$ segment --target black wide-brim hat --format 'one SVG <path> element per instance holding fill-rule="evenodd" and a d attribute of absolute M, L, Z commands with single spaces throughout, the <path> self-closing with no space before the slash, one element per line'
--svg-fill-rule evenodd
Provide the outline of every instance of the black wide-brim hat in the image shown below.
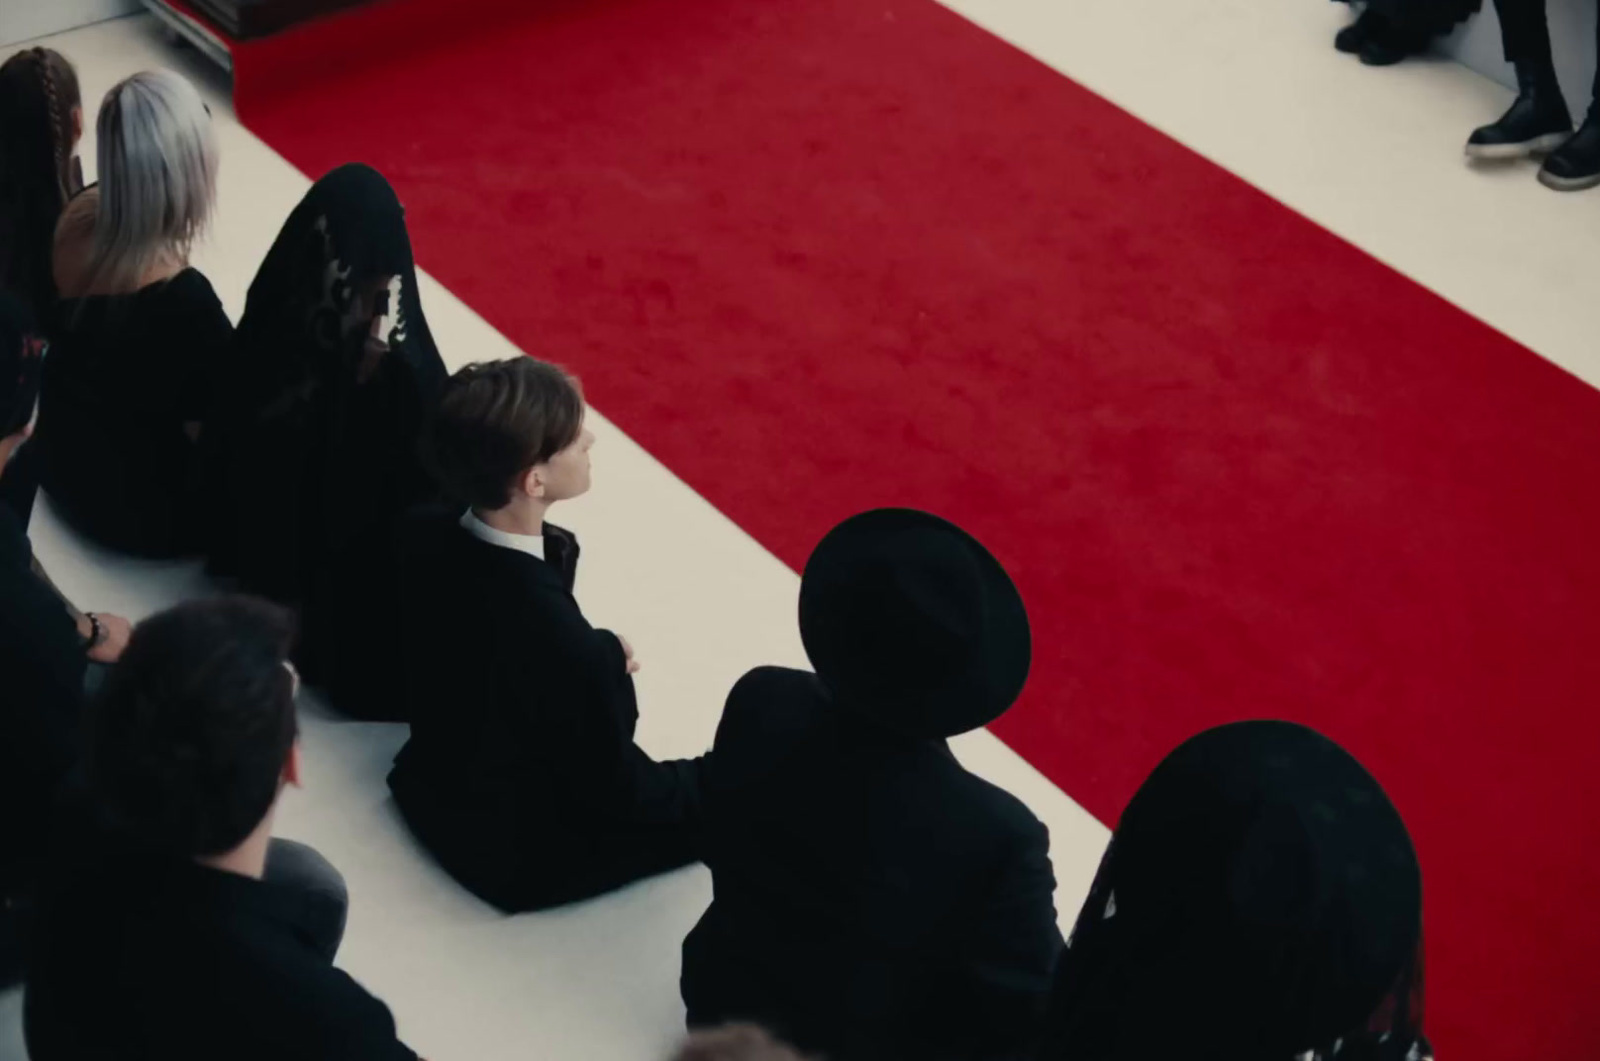
<path fill-rule="evenodd" d="M 813 551 L 803 573 L 799 609 L 800 631 L 808 656 L 820 679 L 839 703 L 894 731 L 915 737 L 942 738 L 973 730 L 995 720 L 1015 702 L 1027 680 L 1031 659 L 1031 636 L 1022 597 L 1000 563 L 971 535 L 943 519 L 911 509 L 878 509 L 849 518 L 831 531 Z"/>
<path fill-rule="evenodd" d="M 1361 1029 L 1417 956 L 1422 932 L 1422 880 L 1416 852 L 1402 817 L 1377 780 L 1344 748 L 1308 727 L 1284 721 L 1250 721 L 1210 729 L 1184 743 L 1160 764 L 1130 801 L 1114 834 L 1106 870 L 1116 909 L 1102 930 L 1138 1005 L 1123 1017 L 1137 1021 L 1161 1020 L 1184 1030 L 1188 1043 L 1230 1043 L 1233 1057 L 1290 1057 Z"/>

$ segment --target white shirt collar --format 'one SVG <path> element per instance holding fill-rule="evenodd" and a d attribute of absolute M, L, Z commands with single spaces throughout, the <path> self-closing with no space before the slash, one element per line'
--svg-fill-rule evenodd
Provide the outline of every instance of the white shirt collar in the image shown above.
<path fill-rule="evenodd" d="M 527 535 L 502 531 L 486 524 L 469 509 L 461 518 L 460 525 L 469 532 L 481 540 L 490 544 L 526 553 L 542 560 L 545 559 L 543 535 Z"/>

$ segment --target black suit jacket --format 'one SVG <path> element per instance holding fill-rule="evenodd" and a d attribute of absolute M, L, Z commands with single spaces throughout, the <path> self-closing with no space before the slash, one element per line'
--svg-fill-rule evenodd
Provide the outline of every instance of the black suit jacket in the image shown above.
<path fill-rule="evenodd" d="M 1037 1028 L 1061 944 L 1053 903 L 1054 882 L 1045 827 L 1014 797 L 964 770 L 943 742 L 912 740 L 877 730 L 836 706 L 814 674 L 764 667 L 744 676 L 729 697 L 702 780 L 707 863 L 713 873 L 714 902 L 684 944 L 682 991 L 693 1027 L 742 1018 L 763 1023 L 804 1049 L 822 1052 L 833 1061 L 962 1061 L 1019 1057 Z"/>
<path fill-rule="evenodd" d="M 411 734 L 388 779 L 398 805 L 416 835 L 460 882 L 491 903 L 509 910 L 541 907 L 584 897 L 621 883 L 610 850 L 626 830 L 659 825 L 668 830 L 691 812 L 694 794 L 681 764 L 656 763 L 632 742 L 639 711 L 623 648 L 615 634 L 589 626 L 571 593 L 579 547 L 569 532 L 545 525 L 546 560 L 480 540 L 458 524 L 458 515 L 433 512 L 414 517 L 401 536 L 402 657 Z"/>

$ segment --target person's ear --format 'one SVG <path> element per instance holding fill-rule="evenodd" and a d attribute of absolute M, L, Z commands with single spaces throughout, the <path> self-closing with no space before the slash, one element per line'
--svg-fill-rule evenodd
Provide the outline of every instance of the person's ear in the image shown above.
<path fill-rule="evenodd" d="M 73 130 L 72 139 L 74 147 L 81 140 L 83 133 L 84 112 L 81 104 L 73 106 L 72 113 L 72 124 Z"/>
<path fill-rule="evenodd" d="M 300 742 L 297 738 L 292 744 L 283 769 L 282 779 L 284 784 L 298 788 L 302 786 L 302 756 Z"/>
<path fill-rule="evenodd" d="M 523 492 L 528 496 L 535 499 L 541 498 L 545 495 L 544 465 L 536 465 L 524 472 L 520 485 Z"/>

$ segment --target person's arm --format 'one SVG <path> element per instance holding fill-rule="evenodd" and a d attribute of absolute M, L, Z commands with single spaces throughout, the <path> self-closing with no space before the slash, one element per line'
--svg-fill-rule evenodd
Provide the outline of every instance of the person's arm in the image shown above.
<path fill-rule="evenodd" d="M 175 309 L 171 327 L 184 330 L 183 347 L 187 356 L 180 368 L 181 375 L 177 384 L 178 410 L 190 439 L 197 441 L 213 411 L 215 399 L 234 356 L 234 326 L 209 282 L 200 273 L 189 273 L 184 279 L 189 288 Z"/>
<path fill-rule="evenodd" d="M 964 1004 L 972 1026 L 986 1031 L 991 1049 L 984 1057 L 1009 1057 L 1026 1048 L 1036 1033 L 1050 995 L 1054 970 L 1063 946 L 1054 905 L 1055 880 L 1048 852 L 1048 832 L 1042 823 L 1030 819 L 1020 842 L 1004 856 L 979 914 L 967 933 L 966 956 L 969 984 Z"/>
<path fill-rule="evenodd" d="M 131 635 L 131 624 L 126 618 L 106 613 L 87 613 L 79 610 L 54 583 L 37 558 L 33 556 L 30 561 L 31 571 L 58 599 L 72 620 L 91 660 L 103 663 L 115 663 L 125 648 Z"/>
<path fill-rule="evenodd" d="M 524 602 L 529 612 L 513 620 L 537 646 L 502 663 L 520 670 L 515 685 L 531 690 L 538 716 L 537 729 L 552 742 L 551 769 L 564 775 L 563 789 L 601 813 L 633 802 L 634 758 L 641 754 L 632 744 L 638 710 L 632 681 L 626 672 L 626 656 L 614 634 L 592 628 L 569 600 L 563 605 L 548 594 Z"/>

